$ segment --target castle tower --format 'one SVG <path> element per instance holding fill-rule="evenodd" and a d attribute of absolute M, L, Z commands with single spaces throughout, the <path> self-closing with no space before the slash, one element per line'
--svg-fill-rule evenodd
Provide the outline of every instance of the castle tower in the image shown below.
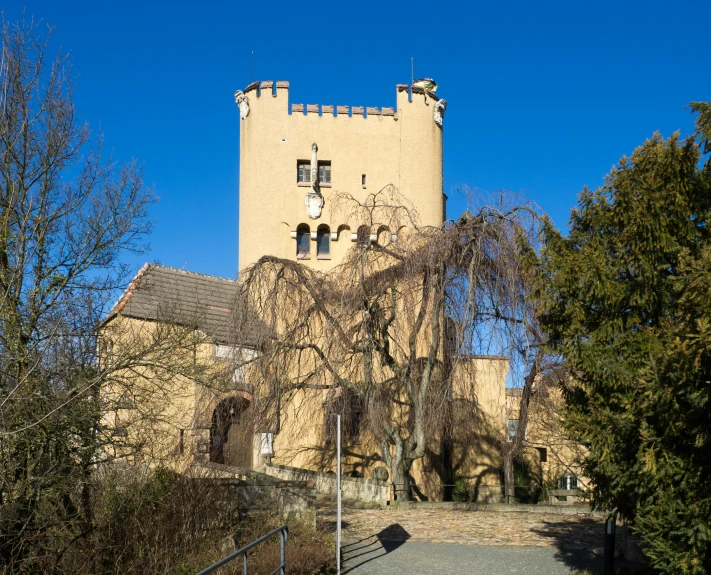
<path fill-rule="evenodd" d="M 346 211 L 340 198 L 346 193 L 360 202 L 382 189 L 392 185 L 417 213 L 419 225 L 440 226 L 445 218 L 442 167 L 442 122 L 446 102 L 417 86 L 397 85 L 397 108 L 289 104 L 289 82 L 262 81 L 253 83 L 234 95 L 240 110 L 239 268 L 244 269 L 266 254 L 300 260 L 316 269 L 327 270 L 338 263 L 354 242 L 397 238 L 398 229 L 373 229 Z"/>

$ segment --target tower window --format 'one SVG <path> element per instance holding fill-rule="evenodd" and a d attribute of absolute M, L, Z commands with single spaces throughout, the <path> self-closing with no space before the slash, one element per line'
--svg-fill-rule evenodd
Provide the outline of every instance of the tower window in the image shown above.
<path fill-rule="evenodd" d="M 310 162 L 306 161 L 297 161 L 297 183 L 311 183 L 311 166 Z"/>
<path fill-rule="evenodd" d="M 311 165 L 310 161 L 300 160 L 297 163 L 297 184 L 311 184 Z M 331 161 L 318 161 L 318 173 L 319 183 L 327 186 L 331 184 Z"/>
<path fill-rule="evenodd" d="M 317 234 L 317 259 L 330 259 L 330 229 L 327 225 L 322 225 L 318 227 Z"/>
<path fill-rule="evenodd" d="M 324 184 L 331 184 L 331 161 L 318 161 L 318 169 L 319 183 Z"/>
<path fill-rule="evenodd" d="M 362 174 L 362 187 L 365 188 L 366 188 L 366 174 Z"/>
<path fill-rule="evenodd" d="M 297 259 L 310 259 L 310 229 L 308 225 L 303 224 L 297 227 L 296 242 L 296 251 Z"/>

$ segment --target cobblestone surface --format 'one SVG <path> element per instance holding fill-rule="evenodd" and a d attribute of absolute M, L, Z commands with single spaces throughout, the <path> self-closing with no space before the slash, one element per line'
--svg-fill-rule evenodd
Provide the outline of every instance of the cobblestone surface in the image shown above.
<path fill-rule="evenodd" d="M 481 573 L 556 573 L 599 567 L 604 539 L 604 517 L 593 515 L 436 509 L 404 509 L 354 508 L 353 503 L 345 503 L 342 515 L 342 531 L 344 559 L 354 575 L 367 575 L 378 566 L 384 568 L 385 564 L 370 561 L 389 555 L 387 561 L 398 561 L 399 554 L 388 555 L 405 545 L 409 549 L 419 549 L 426 555 L 427 549 L 438 550 L 442 561 L 446 561 L 448 545 L 454 545 L 450 554 L 459 561 L 469 561 L 476 556 L 482 559 L 483 547 L 492 549 L 485 555 L 493 561 L 503 561 L 496 570 L 485 570 Z M 334 501 L 322 500 L 319 504 L 319 518 L 321 522 L 334 528 L 336 515 Z M 463 545 L 470 545 L 469 550 L 463 555 L 457 551 Z M 514 547 L 521 548 L 521 556 L 515 553 Z M 420 544 L 437 544 L 429 548 Z M 533 548 L 540 548 L 540 554 L 535 553 Z M 510 552 L 504 551 L 502 547 L 512 548 Z M 524 553 L 524 549 L 531 549 L 529 554 Z M 396 570 L 391 573 L 405 572 Z"/>
<path fill-rule="evenodd" d="M 588 515 L 567 515 L 532 513 L 417 509 L 392 510 L 388 509 L 356 509 L 345 505 L 342 513 L 343 541 L 353 541 L 375 536 L 382 541 L 416 541 L 423 542 L 518 546 L 522 545 L 564 547 L 570 550 L 597 548 L 603 544 L 604 517 Z M 335 525 L 335 505 L 331 502 L 321 502 L 319 515 L 322 521 Z"/>
<path fill-rule="evenodd" d="M 597 547 L 603 543 L 604 521 L 601 517 L 524 513 L 508 513 L 476 511 L 424 510 L 403 510 L 399 511 L 359 509 L 345 509 L 343 513 L 343 540 L 353 540 L 373 536 L 389 541 L 415 541 L 441 543 L 463 543 L 485 545 L 520 545 L 565 547 L 569 549 Z"/>

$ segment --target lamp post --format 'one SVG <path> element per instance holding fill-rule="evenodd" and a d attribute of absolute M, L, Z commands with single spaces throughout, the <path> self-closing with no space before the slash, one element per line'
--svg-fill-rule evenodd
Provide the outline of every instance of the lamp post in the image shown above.
<path fill-rule="evenodd" d="M 336 479 L 337 499 L 337 546 L 336 553 L 337 571 L 338 575 L 341 575 L 341 418 L 340 414 L 337 414 L 337 475 Z"/>

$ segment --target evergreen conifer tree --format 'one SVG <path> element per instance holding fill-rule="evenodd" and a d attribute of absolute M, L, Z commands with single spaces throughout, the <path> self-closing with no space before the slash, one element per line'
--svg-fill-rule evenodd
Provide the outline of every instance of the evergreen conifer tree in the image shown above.
<path fill-rule="evenodd" d="M 565 357 L 572 379 L 565 391 L 567 403 L 566 417 L 570 432 L 589 449 L 584 470 L 593 483 L 593 501 L 596 508 L 613 510 L 633 522 L 652 565 L 663 573 L 711 573 L 711 159 L 706 155 L 711 149 L 711 103 L 695 103 L 690 106 L 697 115 L 697 134 L 682 140 L 678 133 L 665 140 L 657 133 L 628 158 L 623 157 L 596 192 L 584 188 L 571 218 L 569 237 L 563 237 L 547 223 L 543 266 L 548 305 L 543 321 L 555 348 Z"/>

